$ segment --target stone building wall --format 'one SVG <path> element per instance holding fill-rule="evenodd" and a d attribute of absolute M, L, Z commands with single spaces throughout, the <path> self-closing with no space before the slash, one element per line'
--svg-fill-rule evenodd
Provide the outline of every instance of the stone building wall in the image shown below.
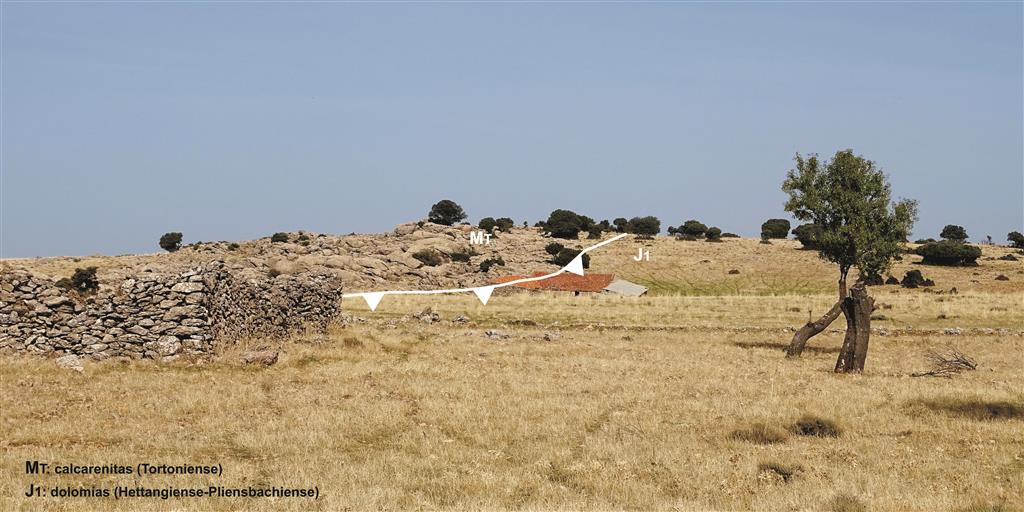
<path fill-rule="evenodd" d="M 46 354 L 73 354 L 101 359 L 118 356 L 171 360 L 186 354 L 201 355 L 211 353 L 215 343 L 232 341 L 246 337 L 282 337 L 306 328 L 322 329 L 340 313 L 341 284 L 328 276 L 301 275 L 270 277 L 266 274 L 229 269 L 221 262 L 216 261 L 178 273 L 141 272 L 118 283 L 102 287 L 97 293 L 83 296 L 56 286 L 53 280 L 16 269 L 0 272 L 0 350 Z"/>

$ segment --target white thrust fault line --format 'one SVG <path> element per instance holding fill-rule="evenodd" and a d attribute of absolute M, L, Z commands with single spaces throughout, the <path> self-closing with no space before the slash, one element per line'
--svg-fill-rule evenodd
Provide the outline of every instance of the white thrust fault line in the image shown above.
<path fill-rule="evenodd" d="M 524 278 L 497 284 L 475 287 L 433 290 L 397 290 L 351 293 L 343 294 L 342 298 L 362 297 L 373 312 L 385 295 L 429 295 L 474 292 L 485 306 L 494 289 L 528 282 L 541 281 L 568 272 L 583 276 L 584 272 L 582 257 L 585 253 L 611 243 L 629 235 L 624 233 L 583 249 L 569 264 L 555 272 L 541 276 Z"/>

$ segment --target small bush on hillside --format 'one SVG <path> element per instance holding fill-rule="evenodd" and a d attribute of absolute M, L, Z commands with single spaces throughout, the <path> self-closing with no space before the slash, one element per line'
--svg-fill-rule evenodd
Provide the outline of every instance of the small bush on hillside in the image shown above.
<path fill-rule="evenodd" d="M 786 238 L 790 231 L 791 225 L 789 221 L 785 219 L 769 219 L 762 224 L 761 229 L 762 236 L 767 235 L 767 238 L 782 239 Z"/>
<path fill-rule="evenodd" d="M 168 232 L 161 236 L 159 240 L 159 246 L 166 251 L 173 252 L 180 249 L 183 235 L 179 232 Z"/>
<path fill-rule="evenodd" d="M 613 229 L 610 222 L 607 220 L 602 220 L 598 225 L 602 230 L 603 231 L 612 231 Z"/>
<path fill-rule="evenodd" d="M 411 256 L 427 266 L 438 266 L 444 263 L 444 257 L 440 252 L 432 249 L 422 249 Z"/>
<path fill-rule="evenodd" d="M 900 284 L 900 280 L 895 277 L 890 275 L 885 281 L 885 285 L 896 285 Z"/>
<path fill-rule="evenodd" d="M 228 244 L 227 249 L 230 251 L 234 251 L 239 249 L 240 245 L 237 243 L 232 242 Z"/>
<path fill-rule="evenodd" d="M 589 229 L 587 238 L 593 240 L 600 239 L 602 232 L 600 226 L 594 225 Z"/>
<path fill-rule="evenodd" d="M 721 242 L 722 235 L 721 229 L 716 227 L 709 227 L 705 233 L 706 240 L 710 242 Z"/>
<path fill-rule="evenodd" d="M 936 242 L 936 240 L 932 238 L 927 238 L 925 239 L 919 239 L 914 242 L 916 244 L 922 245 L 924 244 Z"/>
<path fill-rule="evenodd" d="M 272 235 L 271 240 L 272 243 L 283 243 L 289 241 L 289 234 L 281 232 L 277 232 Z"/>
<path fill-rule="evenodd" d="M 451 226 L 462 221 L 467 218 L 467 215 L 461 206 L 451 200 L 445 199 L 434 204 L 431 208 L 428 214 L 428 220 L 436 224 Z"/>
<path fill-rule="evenodd" d="M 496 222 L 494 218 L 490 217 L 485 217 L 479 221 L 478 226 L 481 229 L 490 232 L 496 227 Z"/>
<path fill-rule="evenodd" d="M 310 238 L 307 234 L 300 232 L 299 236 L 297 237 L 297 241 L 302 242 L 308 241 L 311 239 Z"/>
<path fill-rule="evenodd" d="M 946 225 L 940 233 L 940 237 L 946 240 L 957 242 L 963 242 L 968 239 L 968 235 L 966 231 L 962 226 L 956 225 Z"/>
<path fill-rule="evenodd" d="M 819 249 L 819 240 L 823 233 L 823 229 L 819 225 L 811 223 L 803 224 L 793 229 L 792 233 L 800 242 L 805 249 L 814 250 Z"/>
<path fill-rule="evenodd" d="M 569 264 L 581 251 L 569 248 L 564 248 L 550 261 L 559 266 L 563 267 Z M 590 258 L 588 254 L 583 254 L 582 258 L 583 268 L 587 269 L 590 265 Z"/>
<path fill-rule="evenodd" d="M 497 266 L 504 266 L 505 264 L 504 260 L 500 257 L 491 257 L 481 262 L 479 267 L 481 272 L 488 272 L 492 267 Z"/>
<path fill-rule="evenodd" d="M 737 234 L 729 232 L 724 232 L 726 233 L 722 233 L 721 237 L 724 238 L 739 238 L 741 237 Z"/>
<path fill-rule="evenodd" d="M 627 232 L 645 236 L 654 236 L 660 233 L 660 220 L 653 216 L 647 216 L 643 217 L 635 217 L 629 220 L 626 228 Z"/>
<path fill-rule="evenodd" d="M 981 256 L 982 252 L 980 248 L 967 244 L 959 242 L 945 240 L 943 241 L 930 243 L 922 245 L 915 250 L 915 253 L 923 257 L 923 263 L 934 265 L 969 266 L 973 266 L 977 265 L 976 259 Z"/>
<path fill-rule="evenodd" d="M 686 234 L 681 234 L 677 229 L 677 232 L 676 239 L 682 241 L 694 241 L 698 240 L 698 237 L 694 235 Z"/>
<path fill-rule="evenodd" d="M 1024 234 L 1014 231 L 1007 234 L 1007 239 L 1010 243 L 1010 246 L 1016 248 L 1024 248 Z"/>
<path fill-rule="evenodd" d="M 97 291 L 99 287 L 99 283 L 96 274 L 98 268 L 94 266 L 90 266 L 85 268 L 76 268 L 71 277 L 58 280 L 55 284 L 59 287 L 66 290 L 73 290 L 82 293 L 91 293 Z"/>
<path fill-rule="evenodd" d="M 676 229 L 677 234 L 680 233 L 685 236 L 687 235 L 696 238 L 703 236 L 707 230 L 707 226 L 696 220 L 692 219 L 686 221 Z"/>
<path fill-rule="evenodd" d="M 469 262 L 472 256 L 474 256 L 477 254 L 470 248 L 465 249 L 461 249 L 450 254 L 451 260 L 457 262 Z"/>
<path fill-rule="evenodd" d="M 899 284 L 905 288 L 917 288 L 920 286 L 933 286 L 936 284 L 930 279 L 926 279 L 923 275 L 920 270 L 915 269 L 913 270 L 907 271 L 903 279 Z"/>
<path fill-rule="evenodd" d="M 503 217 L 495 219 L 495 223 L 498 230 L 505 232 L 509 231 L 514 227 L 515 223 L 511 218 L 506 217 Z"/>
<path fill-rule="evenodd" d="M 612 222 L 616 232 L 625 232 L 628 225 L 628 219 L 621 217 L 619 218 L 615 218 Z"/>
<path fill-rule="evenodd" d="M 567 239 L 577 239 L 580 232 L 587 230 L 593 224 L 592 220 L 588 223 L 588 217 L 578 215 L 574 212 L 567 210 L 559 209 L 553 211 L 545 223 L 546 229 L 553 237 Z"/>
<path fill-rule="evenodd" d="M 558 254 L 563 248 L 564 250 L 564 245 L 556 242 L 551 242 L 546 245 L 544 249 L 546 253 L 553 256 Z"/>

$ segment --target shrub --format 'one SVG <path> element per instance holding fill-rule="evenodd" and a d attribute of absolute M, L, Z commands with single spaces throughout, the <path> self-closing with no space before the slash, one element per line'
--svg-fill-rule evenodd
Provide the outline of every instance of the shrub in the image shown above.
<path fill-rule="evenodd" d="M 706 240 L 710 242 L 721 242 L 721 229 L 716 227 L 709 227 L 705 233 Z"/>
<path fill-rule="evenodd" d="M 546 245 L 544 249 L 546 253 L 553 256 L 558 254 L 565 247 L 561 244 L 556 242 L 551 242 Z"/>
<path fill-rule="evenodd" d="M 767 235 L 767 238 L 783 239 L 787 237 L 790 231 L 791 225 L 789 221 L 785 219 L 769 219 L 761 225 L 761 230 L 762 236 Z"/>
<path fill-rule="evenodd" d="M 698 240 L 698 237 L 694 235 L 686 234 L 680 234 L 681 232 L 677 230 L 677 237 L 676 235 L 677 240 L 686 241 L 694 241 Z"/>
<path fill-rule="evenodd" d="M 722 233 L 721 237 L 724 238 L 740 238 L 740 236 L 734 233 L 728 232 L 724 232 L 726 233 Z"/>
<path fill-rule="evenodd" d="M 563 267 L 569 264 L 581 251 L 569 248 L 562 248 L 551 261 L 553 263 L 559 266 Z M 587 269 L 590 265 L 590 258 L 588 254 L 583 254 L 582 258 L 583 268 Z"/>
<path fill-rule="evenodd" d="M 490 232 L 495 228 L 497 224 L 495 219 L 491 217 L 485 217 L 479 221 L 478 226 L 479 228 L 484 230 Z"/>
<path fill-rule="evenodd" d="M 965 266 L 973 266 L 977 265 L 976 261 L 981 255 L 981 249 L 977 247 L 963 243 L 947 240 L 943 241 L 928 243 L 916 248 L 915 253 L 923 257 L 923 264 L 940 265 Z"/>
<path fill-rule="evenodd" d="M 841 433 L 840 427 L 833 421 L 816 416 L 804 415 L 799 419 L 790 427 L 790 431 L 795 434 L 802 436 L 825 437 L 838 437 Z"/>
<path fill-rule="evenodd" d="M 916 244 L 922 245 L 924 244 L 936 242 L 936 240 L 932 238 L 927 238 L 925 239 L 919 239 L 914 242 Z"/>
<path fill-rule="evenodd" d="M 1007 239 L 1010 243 L 1010 246 L 1016 248 L 1024 248 L 1024 234 L 1014 231 L 1007 234 Z"/>
<path fill-rule="evenodd" d="M 467 215 L 461 206 L 451 200 L 445 199 L 434 204 L 431 208 L 428 214 L 428 220 L 437 224 L 451 226 L 467 218 Z"/>
<path fill-rule="evenodd" d="M 602 230 L 599 225 L 594 225 L 589 229 L 587 239 L 601 239 Z"/>
<path fill-rule="evenodd" d="M 423 249 L 413 254 L 412 257 L 416 259 L 425 265 L 430 266 L 437 266 L 444 263 L 444 256 L 439 252 L 432 249 Z"/>
<path fill-rule="evenodd" d="M 806 223 L 808 224 L 803 224 L 793 229 L 792 233 L 800 242 L 805 249 L 815 250 L 819 248 L 819 241 L 823 233 L 823 229 L 819 225 L 812 223 Z"/>
<path fill-rule="evenodd" d="M 511 218 L 506 217 L 502 217 L 495 220 L 496 226 L 499 230 L 506 232 L 510 231 L 514 227 L 515 223 Z"/>
<path fill-rule="evenodd" d="M 613 220 L 612 223 L 615 227 L 615 231 L 620 232 L 625 232 L 628 225 L 628 219 L 621 217 Z"/>
<path fill-rule="evenodd" d="M 588 230 L 593 223 L 592 219 L 577 214 L 569 210 L 557 209 L 552 212 L 545 224 L 546 229 L 553 237 L 567 239 L 576 239 L 581 231 Z"/>
<path fill-rule="evenodd" d="M 228 244 L 227 249 L 230 251 L 234 251 L 239 249 L 240 245 L 237 243 L 232 242 Z"/>
<path fill-rule="evenodd" d="M 920 286 L 933 286 L 936 284 L 930 279 L 925 279 L 920 270 L 915 269 L 913 270 L 907 271 L 902 281 L 898 283 L 905 288 L 916 288 Z"/>
<path fill-rule="evenodd" d="M 691 219 L 685 222 L 677 228 L 677 233 L 682 233 L 683 235 L 687 235 L 695 237 L 700 237 L 704 235 L 707 230 L 707 226 L 699 221 Z"/>
<path fill-rule="evenodd" d="M 310 238 L 307 234 L 303 233 L 300 232 L 299 237 L 298 235 L 297 240 L 300 242 L 307 242 L 311 239 Z"/>
<path fill-rule="evenodd" d="M 885 281 L 885 285 L 896 285 L 900 284 L 900 279 L 899 281 L 896 277 L 889 275 Z"/>
<path fill-rule="evenodd" d="M 450 254 L 451 260 L 457 262 L 469 262 L 472 256 L 476 255 L 472 248 L 467 249 L 461 249 Z"/>
<path fill-rule="evenodd" d="M 940 237 L 946 240 L 957 242 L 963 242 L 967 240 L 968 236 L 966 230 L 962 226 L 956 225 L 946 225 L 940 233 Z"/>
<path fill-rule="evenodd" d="M 643 217 L 635 217 L 629 220 L 626 227 L 627 232 L 647 236 L 654 236 L 660 233 L 660 220 L 653 216 L 647 216 Z"/>
<path fill-rule="evenodd" d="M 667 233 L 670 235 L 675 235 L 678 233 L 677 228 L 673 226 L 669 226 L 667 229 Z"/>
<path fill-rule="evenodd" d="M 273 234 L 271 238 L 271 243 L 281 243 L 289 241 L 289 236 L 287 233 L 279 232 Z"/>
<path fill-rule="evenodd" d="M 773 461 L 767 461 L 769 462 L 760 463 L 758 467 L 759 471 L 772 474 L 779 478 L 784 482 L 787 483 L 803 472 L 803 467 L 798 464 L 790 464 Z"/>
<path fill-rule="evenodd" d="M 55 285 L 66 290 L 73 290 L 82 293 L 91 293 L 97 291 L 99 287 L 99 283 L 96 274 L 98 268 L 94 266 L 90 266 L 85 268 L 76 268 L 71 277 L 58 280 Z"/>
<path fill-rule="evenodd" d="M 612 228 L 611 223 L 607 220 L 602 220 L 598 225 L 601 229 L 603 231 L 612 231 Z"/>
<path fill-rule="evenodd" d="M 173 252 L 180 249 L 183 235 L 179 232 L 168 232 L 161 236 L 159 240 L 159 246 L 166 251 Z"/>
<path fill-rule="evenodd" d="M 491 257 L 481 262 L 479 267 L 481 272 L 487 272 L 494 266 L 504 266 L 505 264 L 504 260 L 500 257 Z"/>

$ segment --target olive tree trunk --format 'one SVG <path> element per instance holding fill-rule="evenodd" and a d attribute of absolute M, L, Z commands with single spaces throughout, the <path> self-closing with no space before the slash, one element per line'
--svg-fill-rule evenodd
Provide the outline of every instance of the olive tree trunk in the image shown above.
<path fill-rule="evenodd" d="M 847 328 L 843 344 L 839 354 L 835 368 L 835 373 L 863 372 L 869 343 L 870 331 L 870 317 L 874 309 L 874 299 L 869 296 L 866 287 L 863 283 L 858 283 L 851 290 L 851 295 L 842 301 L 841 309 L 847 321 Z"/>
<path fill-rule="evenodd" d="M 815 321 L 810 321 L 798 330 L 794 335 L 789 346 L 786 351 L 786 357 L 791 358 L 800 357 L 805 347 L 808 340 L 812 337 L 820 333 L 836 320 L 841 312 L 841 307 L 847 295 L 847 291 L 845 275 L 841 275 L 839 283 L 839 300 L 822 317 Z"/>

